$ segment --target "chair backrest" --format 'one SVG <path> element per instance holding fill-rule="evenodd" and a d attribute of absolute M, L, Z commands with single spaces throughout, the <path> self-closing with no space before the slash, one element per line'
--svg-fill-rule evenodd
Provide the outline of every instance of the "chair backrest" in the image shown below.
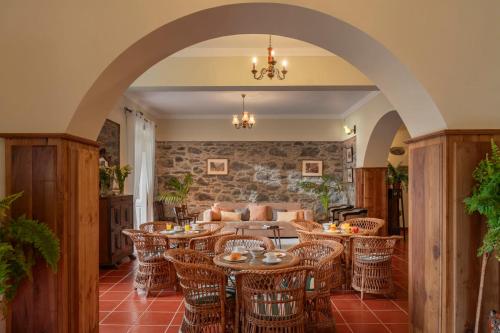
<path fill-rule="evenodd" d="M 172 224 L 175 222 L 165 221 L 157 221 L 153 222 L 150 222 L 144 223 L 139 226 L 139 229 L 142 231 L 151 233 L 156 232 L 158 232 L 166 229 L 167 224 Z"/>
<path fill-rule="evenodd" d="M 234 232 L 229 232 L 225 233 L 218 233 L 207 236 L 192 238 L 189 243 L 189 248 L 196 251 L 200 252 L 210 257 L 215 257 L 215 245 L 220 238 L 230 235 L 234 235 Z"/>
<path fill-rule="evenodd" d="M 336 287 L 341 283 L 341 256 L 344 250 L 344 246 L 340 242 L 329 240 L 315 240 L 313 241 L 303 242 L 287 250 L 287 252 L 297 256 L 301 259 L 301 265 L 306 266 L 312 266 L 314 269 L 313 274 L 314 280 L 314 289 L 318 292 L 324 292 L 329 293 L 331 288 Z M 336 285 L 333 285 L 334 280 Z"/>
<path fill-rule="evenodd" d="M 376 262 L 389 261 L 393 255 L 396 242 L 403 238 L 400 236 L 391 236 L 387 237 L 373 236 L 356 236 L 351 238 L 351 243 L 352 259 L 354 264 L 359 261 L 368 262 L 366 261 Z"/>
<path fill-rule="evenodd" d="M 300 230 L 309 231 L 309 232 L 318 230 L 318 231 L 322 230 L 322 225 L 316 222 L 312 221 L 295 221 L 291 224 L 298 230 Z"/>
<path fill-rule="evenodd" d="M 167 218 L 165 212 L 164 203 L 161 201 L 154 201 L 153 205 L 154 213 L 155 216 L 158 221 L 163 221 L 167 220 Z"/>
<path fill-rule="evenodd" d="M 271 239 L 263 236 L 252 236 L 229 235 L 220 238 L 217 242 L 215 246 L 215 253 L 218 254 L 231 252 L 232 249 L 236 246 L 243 246 L 247 248 L 259 247 L 263 247 L 266 251 L 274 250 L 274 244 Z"/>
<path fill-rule="evenodd" d="M 175 208 L 174 206 L 174 211 L 178 219 L 183 219 L 187 218 L 187 208 L 184 206 L 176 206 Z"/>
<path fill-rule="evenodd" d="M 165 258 L 174 264 L 177 263 L 184 263 L 199 264 L 214 265 L 212 259 L 208 256 L 200 252 L 190 249 L 182 249 L 171 249 L 166 251 Z"/>
<path fill-rule="evenodd" d="M 130 229 L 125 229 L 121 231 L 126 235 L 130 237 L 134 244 L 137 254 L 138 260 L 142 262 L 163 261 L 165 252 L 169 247 L 169 242 L 168 238 L 148 233 L 140 230 Z"/>
<path fill-rule="evenodd" d="M 383 219 L 364 217 L 360 217 L 362 218 L 356 218 L 348 219 L 346 222 L 350 224 L 350 226 L 354 226 L 358 227 L 367 231 L 369 236 L 374 236 L 378 234 L 380 229 L 385 225 L 385 221 Z"/>
<path fill-rule="evenodd" d="M 345 245 L 345 239 L 342 237 L 337 235 L 324 233 L 325 232 L 309 232 L 305 231 L 297 230 L 298 237 L 299 237 L 299 243 L 306 242 L 317 240 L 326 240 L 335 241 L 343 245 Z"/>
<path fill-rule="evenodd" d="M 296 332 L 292 328 L 296 328 L 303 324 L 304 320 L 305 289 L 308 276 L 311 268 L 303 266 L 297 266 L 297 267 L 273 270 L 250 270 L 237 273 L 237 292 L 244 314 L 245 322 L 259 322 L 258 327 L 264 327 L 274 332 Z M 252 330 L 252 328 L 244 328 L 243 331 L 255 331 L 260 332 L 260 330 Z"/>

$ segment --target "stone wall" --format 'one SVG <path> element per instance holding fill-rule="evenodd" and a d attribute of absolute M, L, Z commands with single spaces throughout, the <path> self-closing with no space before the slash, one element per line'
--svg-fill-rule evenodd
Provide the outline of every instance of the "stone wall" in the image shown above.
<path fill-rule="evenodd" d="M 106 119 L 104 124 L 99 134 L 97 141 L 99 148 L 106 148 L 106 158 L 110 166 L 120 165 L 120 125 L 117 123 L 108 119 Z"/>
<path fill-rule="evenodd" d="M 191 191 L 191 196 L 189 203 L 191 209 L 201 210 L 208 208 L 216 201 L 251 202 L 300 202 L 304 208 L 319 209 L 319 203 L 310 195 L 299 189 L 297 183 L 304 178 L 301 176 L 302 160 L 323 160 L 323 174 L 332 174 L 345 180 L 345 147 L 347 143 L 340 142 L 260 142 L 156 142 L 156 171 L 157 191 L 162 193 L 166 188 L 166 182 L 170 176 L 180 176 L 188 172 L 193 173 L 195 181 Z M 207 158 L 227 158 L 229 162 L 229 170 L 228 175 L 221 176 L 207 175 Z M 348 184 L 346 192 L 352 201 L 353 195 L 352 184 Z M 344 195 L 332 199 L 336 202 L 347 202 L 348 198 Z M 318 177 L 306 177 L 312 181 Z"/>

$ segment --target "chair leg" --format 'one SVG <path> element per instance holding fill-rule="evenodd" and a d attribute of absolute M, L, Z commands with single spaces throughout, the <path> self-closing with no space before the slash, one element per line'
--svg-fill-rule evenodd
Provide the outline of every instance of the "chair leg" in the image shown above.
<path fill-rule="evenodd" d="M 362 273 L 361 290 L 361 300 L 363 300 L 364 293 L 364 289 L 365 275 L 365 268 L 362 268 Z"/>

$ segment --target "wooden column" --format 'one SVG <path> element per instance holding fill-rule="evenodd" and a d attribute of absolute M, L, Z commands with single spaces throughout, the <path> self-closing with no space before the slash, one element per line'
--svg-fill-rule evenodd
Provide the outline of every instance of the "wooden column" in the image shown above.
<path fill-rule="evenodd" d="M 355 168 L 355 175 L 356 199 L 356 207 L 360 207 L 368 209 L 368 216 L 373 217 L 380 218 L 387 222 L 387 191 L 386 178 L 387 168 L 383 167 L 374 167 L 372 168 Z M 383 234 L 387 234 L 387 223 L 382 233 Z"/>
<path fill-rule="evenodd" d="M 16 135 L 0 134 L 6 138 L 6 190 L 8 194 L 24 191 L 24 196 L 15 203 L 12 210 L 13 215 L 23 214 L 47 224 L 51 227 L 60 239 L 61 257 L 57 273 L 52 273 L 45 263 L 38 263 L 34 269 L 32 282 L 27 281 L 20 289 L 11 307 L 11 315 L 8 325 L 10 332 L 49 332 L 53 333 L 80 332 L 98 332 L 98 174 L 98 148 L 94 142 L 62 134 Z"/>
<path fill-rule="evenodd" d="M 409 140 L 409 213 L 410 217 L 409 246 L 409 301 L 412 332 L 465 332 L 465 328 L 473 328 L 480 271 L 480 259 L 476 255 L 484 230 L 479 216 L 470 216 L 466 213 L 463 199 L 470 195 L 473 185 L 472 173 L 478 163 L 490 149 L 490 138 L 500 143 L 500 130 L 448 130 Z M 499 289 L 500 273 L 498 261 L 490 260 L 485 287 L 483 310 L 483 328 L 479 331 L 486 331 L 486 313 L 491 309 L 500 309 Z"/>

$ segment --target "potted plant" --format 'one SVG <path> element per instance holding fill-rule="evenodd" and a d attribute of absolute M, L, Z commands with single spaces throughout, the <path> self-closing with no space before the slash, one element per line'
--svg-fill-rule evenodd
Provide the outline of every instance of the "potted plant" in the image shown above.
<path fill-rule="evenodd" d="M 60 254 L 59 241 L 56 236 L 47 225 L 34 220 L 28 219 L 23 215 L 16 217 L 10 217 L 6 214 L 14 201 L 22 196 L 22 192 L 0 199 L 0 293 L 1 301 L 5 309 L 8 304 L 15 298 L 17 291 L 21 284 L 27 278 L 31 279 L 32 269 L 36 262 L 36 258 L 42 258 L 54 272 L 56 272 Z"/>
<path fill-rule="evenodd" d="M 111 190 L 114 178 L 114 171 L 113 167 L 104 166 L 100 166 L 99 169 L 99 176 L 100 194 L 102 197 L 107 196 L 111 193 Z"/>
<path fill-rule="evenodd" d="M 128 165 L 122 166 L 124 167 L 115 166 L 114 169 L 114 175 L 116 180 L 117 180 L 119 188 L 119 194 L 122 195 L 124 194 L 124 189 L 125 181 L 128 176 L 131 172 L 132 170 L 131 166 L 127 164 Z"/>
<path fill-rule="evenodd" d="M 408 171 L 406 167 L 402 166 L 400 162 L 395 168 L 389 161 L 387 167 L 387 171 L 386 182 L 394 189 L 406 189 L 408 184 Z"/>
<path fill-rule="evenodd" d="M 309 181 L 301 181 L 297 184 L 300 188 L 312 194 L 317 197 L 320 202 L 324 214 L 324 218 L 328 218 L 328 208 L 330 204 L 332 195 L 337 194 L 343 192 L 344 188 L 343 184 L 337 177 L 329 175 L 323 175 L 319 180 L 319 182 Z"/>
<path fill-rule="evenodd" d="M 498 147 L 492 139 L 491 144 L 491 158 L 487 155 L 477 166 L 473 173 L 473 177 L 476 182 L 476 184 L 472 191 L 472 195 L 464 200 L 465 205 L 469 214 L 476 212 L 484 216 L 486 221 L 486 233 L 484 236 L 482 245 L 478 250 L 478 256 L 482 256 L 482 263 L 480 281 L 476 311 L 475 327 L 474 332 L 479 332 L 479 324 L 486 267 L 489 259 L 492 253 L 496 253 L 496 259 L 500 261 L 500 164 L 500 152 Z"/>
<path fill-rule="evenodd" d="M 182 180 L 176 177 L 170 177 L 167 182 L 168 192 L 160 193 L 157 199 L 171 205 L 182 205 L 186 204 L 190 189 L 193 183 L 193 177 L 191 173 L 186 173 Z"/>

